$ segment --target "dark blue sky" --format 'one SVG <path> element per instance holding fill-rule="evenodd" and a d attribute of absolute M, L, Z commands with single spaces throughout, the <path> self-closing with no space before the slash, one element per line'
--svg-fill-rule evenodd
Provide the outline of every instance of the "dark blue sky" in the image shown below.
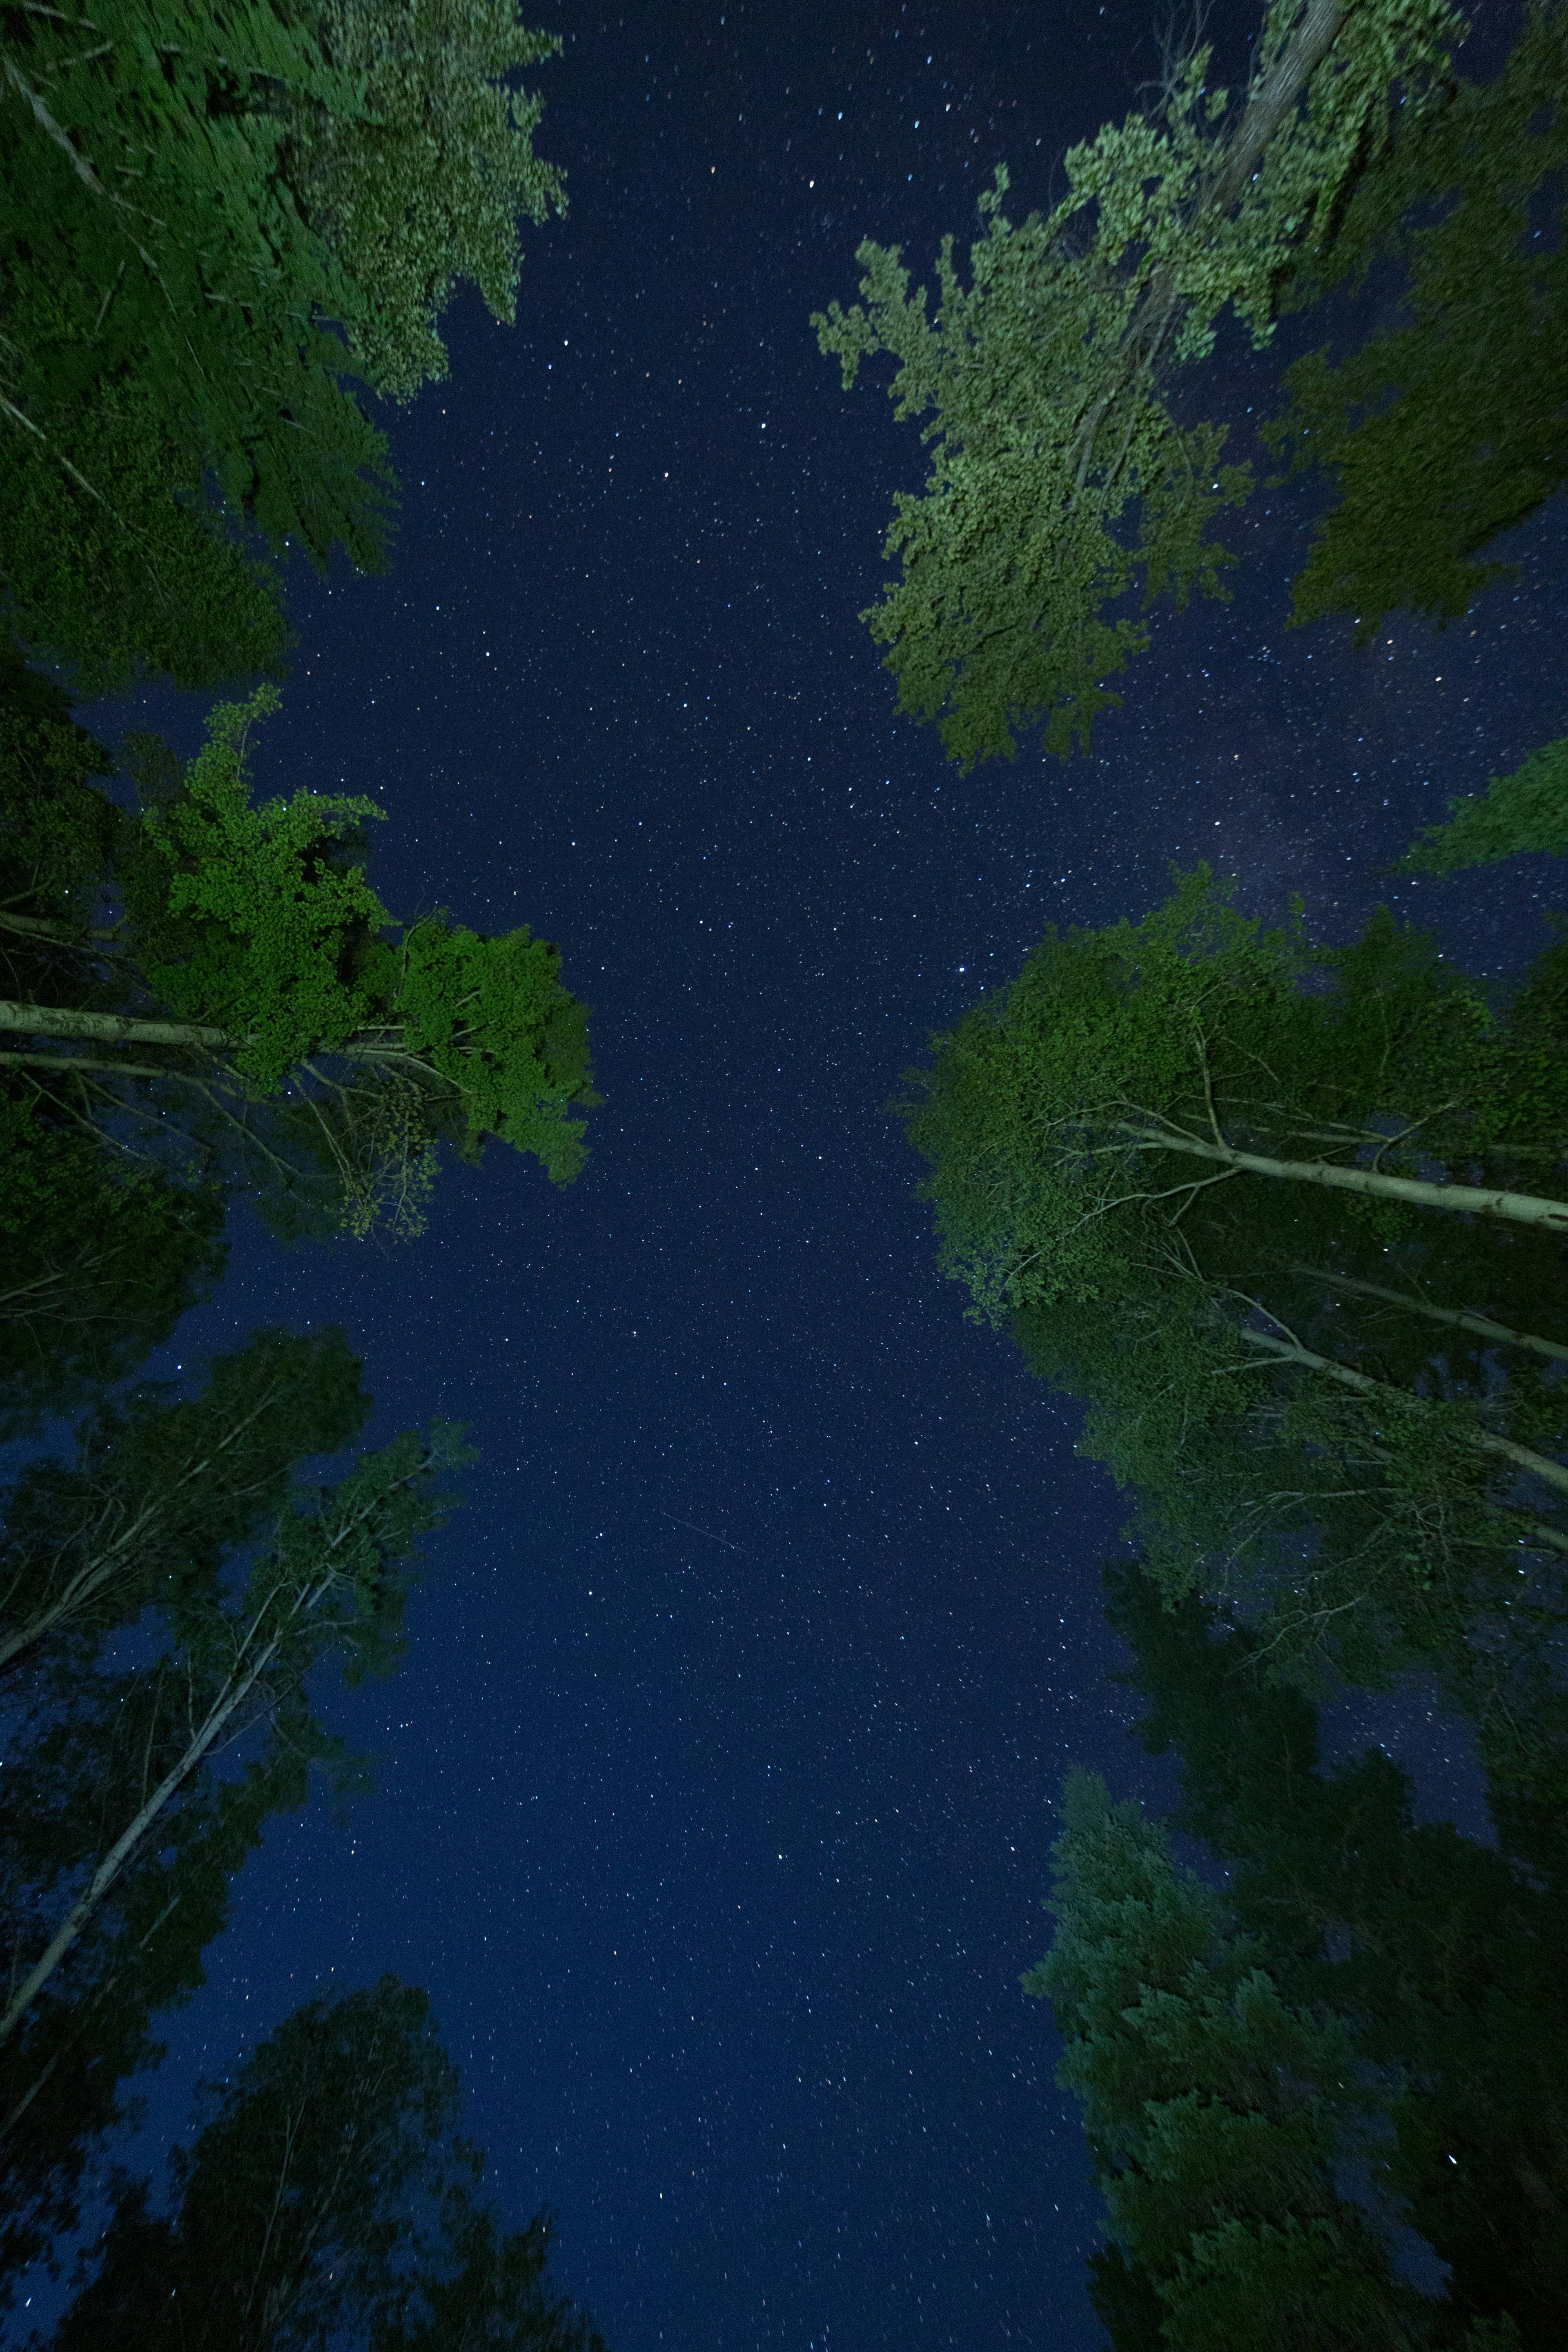
<path fill-rule="evenodd" d="M 1155 61 L 1151 4 L 695 7 L 667 3 L 614 16 L 570 6 L 538 145 L 569 170 L 570 220 L 529 236 L 518 327 L 504 331 L 466 300 L 448 318 L 454 374 L 391 425 L 405 509 L 390 575 L 298 585 L 299 664 L 256 757 L 261 790 L 349 788 L 387 810 L 373 874 L 388 903 L 559 939 L 569 983 L 592 1003 L 601 1092 L 589 1171 L 565 1193 L 504 1153 L 443 1177 L 427 1237 L 399 1254 L 348 1244 L 288 1255 L 240 1222 L 230 1282 L 171 1352 L 184 1366 L 263 1319 L 342 1320 L 366 1353 L 380 1434 L 440 1412 L 466 1421 L 481 1453 L 466 1510 L 432 1548 L 405 1673 L 335 1710 L 382 1758 L 377 1792 L 339 1827 L 322 1806 L 280 1823 L 244 1877 L 205 1993 L 173 2021 L 154 2120 L 314 1990 L 394 1970 L 429 1988 L 505 2202 L 556 2209 L 562 2280 L 593 2306 L 616 2352 L 909 2352 L 1008 2344 L 1080 2352 L 1100 2341 L 1080 2284 L 1096 2211 L 1047 2012 L 1016 1981 L 1042 1950 L 1052 1795 L 1069 1760 L 1165 1802 L 1169 1789 L 1125 1733 L 1097 1590 L 1124 1507 L 1072 1448 L 1075 1423 L 937 1280 L 912 1156 L 880 1107 L 929 1039 L 1054 920 L 1135 918 L 1165 893 L 1168 861 L 1209 856 L 1260 910 L 1299 887 L 1323 929 L 1343 937 L 1415 828 L 1562 727 L 1563 511 L 1520 535 L 1521 573 L 1444 636 L 1403 620 L 1359 652 L 1344 629 L 1284 630 L 1310 502 L 1263 498 L 1237 529 L 1237 600 L 1163 621 L 1089 760 L 957 772 L 906 721 L 857 614 L 877 593 L 890 494 L 924 468 L 876 382 L 844 398 L 806 320 L 854 291 L 858 238 L 902 241 L 919 268 L 1005 158 L 1019 213 L 1049 198 L 1060 150 L 1126 108 Z M 1408 891 L 1466 961 L 1502 972 L 1536 942 L 1544 861 Z M 1217 415 L 1267 402 L 1277 362 L 1226 354 L 1195 397 Z M 1433 1801 L 1465 1784 L 1408 1706 Z M 1234 70 L 1257 12 L 1220 0 L 1211 25 Z M 200 708 L 138 704 L 194 749 Z M 1479 9 L 1491 58 L 1514 13 Z"/>

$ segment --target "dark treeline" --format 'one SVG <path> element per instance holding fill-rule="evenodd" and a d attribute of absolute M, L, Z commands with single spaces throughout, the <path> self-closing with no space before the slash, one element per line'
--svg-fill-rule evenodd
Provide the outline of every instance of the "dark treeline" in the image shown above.
<path fill-rule="evenodd" d="M 424 1993 L 394 1981 L 308 2004 L 205 2091 L 198 2138 L 171 2159 L 166 2192 L 111 2168 L 133 2078 L 161 2059 L 160 2021 L 195 1990 L 247 1853 L 317 1784 L 346 1801 L 366 1778 L 330 1721 L 333 1681 L 396 1671 L 410 1581 L 457 1497 L 462 1433 L 440 1423 L 360 1451 L 373 1401 L 344 1334 L 265 1329 L 181 1385 L 150 1382 L 145 1361 L 222 1277 L 228 1203 L 248 1196 L 280 1241 L 421 1230 L 444 1150 L 474 1159 L 499 1138 L 567 1182 L 580 1166 L 590 1087 L 584 1012 L 562 982 L 560 952 L 525 929 L 489 939 L 441 914 L 400 923 L 365 879 L 373 802 L 342 794 L 256 803 L 246 767 L 249 730 L 274 708 L 289 651 L 279 560 L 384 562 L 395 488 L 366 395 L 405 401 L 447 367 L 437 316 L 463 280 L 510 318 L 519 285 L 519 221 L 563 208 L 560 176 L 531 150 L 541 106 L 517 77 L 560 45 L 521 26 L 508 0 L 330 0 L 322 6 L 94 4 L 89 14 L 25 5 L 0 11 L 0 1437 L 29 1441 L 0 1500 L 0 2309 L 31 2264 L 59 2270 L 92 2222 L 54 2347 L 521 2347 L 593 2352 L 600 2337 L 548 2279 L 548 2216 L 515 2227 L 487 2197 Z M 157 678 L 207 692 L 231 684 L 193 761 L 150 735 L 103 745 L 75 717 L 79 698 Z"/>
<path fill-rule="evenodd" d="M 1201 866 L 1142 919 L 1047 935 L 1017 975 L 940 1038 L 896 1106 L 926 1164 L 942 1267 L 1051 1386 L 1087 1407 L 1083 1444 L 1127 1492 L 1134 1557 L 1107 1570 L 1109 1621 L 1129 1647 L 1146 1745 L 1180 1759 L 1183 1805 L 1161 1824 L 1081 1771 L 1064 1789 L 1048 1953 L 1022 1980 L 1052 2004 L 1106 2209 L 1089 2292 L 1117 2352 L 1555 2347 L 1568 2339 L 1568 2022 L 1559 1977 L 1568 1920 L 1568 947 L 1559 919 L 1506 1000 L 1458 971 L 1429 938 L 1380 911 L 1348 947 L 1317 946 L 1300 903 L 1270 931 Z M 1069 757 L 1150 633 L 1126 600 L 1221 593 L 1237 559 L 1210 531 L 1254 489 L 1252 467 L 1221 462 L 1229 424 L 1192 419 L 1225 308 L 1261 348 L 1279 316 L 1321 303 L 1329 340 L 1285 373 L 1263 442 L 1336 491 L 1294 587 L 1294 625 L 1344 613 L 1364 639 L 1392 610 L 1453 619 L 1498 571 L 1487 545 L 1562 485 L 1567 334 L 1561 174 L 1568 126 L 1568 10 L 1532 5 L 1513 54 L 1485 87 L 1456 70 L 1462 29 L 1442 5 L 1354 5 L 1268 8 L 1245 91 L 1215 89 L 1207 46 L 1172 54 L 1147 110 L 1066 156 L 1067 194 L 1049 217 L 1009 222 L 1001 174 L 963 274 L 945 244 L 932 304 L 889 249 L 862 246 L 864 307 L 816 321 L 847 378 L 888 352 L 900 415 L 922 417 L 934 457 L 925 496 L 900 495 L 888 549 L 902 573 L 867 616 L 908 709 L 967 768 L 1040 727 L 1047 750 Z M 1483 1771 L 1492 1841 L 1415 1818 L 1408 1773 L 1380 1748 L 1327 1769 L 1317 1739 L 1323 1698 L 1416 1685 L 1465 1725 Z M 1568 852 L 1568 740 L 1549 743 L 1411 846 L 1405 867 L 1445 874 L 1528 851 Z M 1373 339 L 1347 348 L 1334 294 L 1376 268 L 1403 298 Z M 1170 1832 L 1202 1842 L 1207 1870 L 1178 1864 Z"/>

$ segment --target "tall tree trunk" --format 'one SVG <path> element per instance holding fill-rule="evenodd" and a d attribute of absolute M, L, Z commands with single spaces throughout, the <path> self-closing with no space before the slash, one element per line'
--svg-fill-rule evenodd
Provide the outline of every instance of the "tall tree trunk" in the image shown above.
<path fill-rule="evenodd" d="M 286 1622 L 242 1669 L 226 1677 L 203 1721 L 176 1760 L 110 1849 L 0 2017 L 0 2044 L 9 2038 L 36 1998 L 73 1946 L 170 1801 L 206 1757 L 271 1664 L 289 1630 Z M 301 1594 L 289 1616 L 298 1616 Z"/>
<path fill-rule="evenodd" d="M 208 1051 L 237 1048 L 246 1042 L 219 1028 L 197 1024 L 145 1020 L 73 1008 L 0 1000 L 0 1030 L 26 1034 L 79 1038 L 83 1040 L 195 1048 Z"/>
<path fill-rule="evenodd" d="M 1122 1131 L 1144 1147 L 1192 1156 L 1247 1172 L 1456 1212 L 1491 1216 L 1556 1234 L 1568 1234 L 1568 1202 L 1542 1196 L 1449 1183 L 1435 1183 L 1389 1175 L 1375 1170 L 1320 1160 L 1288 1160 L 1240 1150 L 1226 1144 L 1146 1128 L 1126 1120 Z"/>

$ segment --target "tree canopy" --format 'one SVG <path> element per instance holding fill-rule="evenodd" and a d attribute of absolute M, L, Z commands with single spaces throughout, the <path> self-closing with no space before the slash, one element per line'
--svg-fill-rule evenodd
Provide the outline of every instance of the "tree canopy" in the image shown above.
<path fill-rule="evenodd" d="M 1296 622 L 1344 612 L 1364 643 L 1395 607 L 1443 622 L 1461 615 L 1506 566 L 1475 558 L 1568 481 L 1568 257 L 1564 256 L 1561 182 L 1568 150 L 1568 11 L 1552 0 L 1531 0 L 1518 46 L 1490 85 L 1453 84 L 1441 106 L 1413 112 L 1381 163 L 1352 188 L 1333 241 L 1313 252 L 1289 298 L 1300 302 L 1397 267 L 1405 287 L 1396 323 L 1334 359 L 1327 344 L 1285 373 L 1289 404 L 1263 430 L 1295 470 L 1315 466 L 1340 494 L 1319 526 L 1293 593 Z"/>
<path fill-rule="evenodd" d="M 1137 1562 L 1107 1570 L 1108 1619 L 1133 1654 L 1123 1680 L 1139 1697 L 1144 1745 L 1180 1759 L 1183 1799 L 1172 1823 L 1225 1866 L 1225 1903 L 1288 1999 L 1325 2004 L 1349 2021 L 1360 2065 L 1382 2084 L 1387 2133 L 1373 2156 L 1373 2177 L 1447 2267 L 1437 2341 L 1451 2342 L 1471 2323 L 1513 2321 L 1522 2345 L 1550 2352 L 1568 2318 L 1568 2147 L 1562 2086 L 1568 2058 L 1557 1980 L 1568 1880 L 1561 1805 L 1534 1805 L 1493 1779 L 1487 1787 L 1494 1843 L 1463 1835 L 1447 1821 L 1418 1818 L 1410 1774 L 1379 1745 L 1331 1765 L 1323 1759 L 1316 1709 L 1297 1691 L 1268 1683 L 1259 1637 L 1193 1598 L 1173 1607 Z M 1560 1721 L 1533 1727 L 1543 1743 L 1563 1738 Z"/>
<path fill-rule="evenodd" d="M 560 176 L 531 154 L 540 105 L 506 79 L 559 45 L 520 26 L 509 0 L 337 0 L 303 13 L 272 0 L 168 1 L 152 26 L 134 0 L 104 0 L 85 50 L 77 20 L 48 7 L 13 11 L 5 23 L 0 93 L 0 305 L 7 315 L 0 393 L 8 462 L 0 471 L 0 570 L 11 625 L 39 653 L 74 664 L 87 691 L 114 689 L 147 669 L 189 688 L 279 664 L 287 640 L 276 575 L 260 555 L 296 547 L 320 566 L 336 543 L 363 569 L 383 561 L 392 487 L 384 441 L 354 386 L 405 398 L 447 364 L 435 319 L 459 281 L 476 281 L 498 317 L 512 315 L 518 273 L 517 217 L 561 207 Z"/>
<path fill-rule="evenodd" d="M 1113 1805 L 1098 1777 L 1075 1771 L 1065 1783 L 1051 1909 L 1058 1923 L 1050 1956 L 1023 1977 L 1026 1990 L 1050 1999 L 1066 2047 L 1058 2079 L 1079 2096 L 1114 2241 L 1163 2307 L 1154 2341 L 1185 2352 L 1219 2352 L 1260 2340 L 1320 2352 L 1360 2352 L 1422 2341 L 1420 2298 L 1395 2279 L 1386 2243 L 1336 2184 L 1375 2102 L 1342 2017 L 1283 2000 L 1252 1941 L 1229 1927 L 1215 1893 L 1171 1859 L 1165 1836 L 1131 1804 Z"/>
<path fill-rule="evenodd" d="M 170 2155 L 170 2210 L 150 2211 L 148 2184 L 121 2177 L 96 2270 L 50 2337 L 51 2352 L 195 2351 L 219 2342 L 235 2352 L 268 2352 L 329 2342 L 371 2352 L 464 2352 L 481 2346 L 511 2352 L 603 2352 L 602 2339 L 584 2315 L 555 2292 L 547 2270 L 552 2228 L 545 2213 L 514 2231 L 477 2194 L 484 2159 L 457 2131 L 460 2091 L 421 1991 L 385 1976 L 371 1987 L 310 2001 L 248 2053 L 228 2077 L 203 2087 L 195 2142 Z"/>
<path fill-rule="evenodd" d="M 1561 738 L 1536 750 L 1510 776 L 1490 778 L 1488 793 L 1452 799 L 1447 822 L 1424 830 L 1401 862 L 1403 870 L 1443 876 L 1526 853 L 1568 854 L 1568 738 Z"/>
<path fill-rule="evenodd" d="M 584 1008 L 561 984 L 559 950 L 522 928 L 496 939 L 454 924 L 441 912 L 399 925 L 365 880 L 363 828 L 381 813 L 365 798 L 308 792 L 253 805 L 247 765 L 247 729 L 277 701 L 263 687 L 247 702 L 214 710 L 206 749 L 182 772 L 155 741 L 132 748 L 143 804 L 134 818 L 110 806 L 97 861 L 70 866 L 72 880 L 44 885 L 50 854 L 62 875 L 79 804 L 41 801 L 13 777 L 13 791 L 41 845 L 0 924 L 12 934 L 13 960 L 35 959 L 25 990 L 0 1003 L 3 1061 L 36 1117 L 65 1103 L 78 1132 L 97 1137 L 102 1153 L 201 1185 L 219 1177 L 254 1188 L 283 1230 L 419 1231 L 444 1139 L 472 1159 L 493 1136 L 536 1158 L 556 1183 L 572 1180 L 584 1161 L 583 1126 L 570 1112 L 593 1103 Z"/>
<path fill-rule="evenodd" d="M 1012 986 L 987 999 L 943 1039 L 903 1106 L 911 1139 L 929 1160 L 944 1267 L 969 1288 L 973 1313 L 1011 1328 L 1036 1370 L 1089 1406 L 1083 1441 L 1137 1496 L 1139 1538 L 1171 1593 L 1221 1589 L 1267 1619 L 1278 1668 L 1352 1671 L 1378 1682 L 1416 1664 L 1436 1672 L 1489 1740 L 1507 1745 L 1519 1691 L 1549 1682 L 1568 1537 L 1560 1389 L 1568 1340 L 1561 1201 L 1531 1189 L 1563 1163 L 1563 954 L 1553 947 L 1509 1004 L 1498 1010 L 1421 938 L 1380 917 L 1348 949 L 1312 950 L 1301 917 L 1267 935 L 1200 871 L 1142 923 L 1047 937 Z"/>
<path fill-rule="evenodd" d="M 1244 96 L 1208 87 L 1209 45 L 1173 65 L 1157 110 L 1104 129 L 1062 159 L 1069 191 L 1049 213 L 1013 225 L 1002 208 L 1010 184 L 1005 168 L 980 206 L 984 235 L 971 247 L 967 287 L 944 240 L 934 315 L 893 247 L 860 247 L 863 304 L 815 317 L 822 350 L 840 358 L 847 390 L 865 361 L 888 352 L 899 363 L 889 390 L 900 418 L 925 416 L 933 468 L 923 494 L 899 493 L 886 551 L 903 570 L 868 617 L 909 714 L 936 723 L 960 765 L 1016 751 L 1018 730 L 1041 724 L 1049 751 L 1087 748 L 1095 717 L 1121 698 L 1106 685 L 1148 641 L 1147 623 L 1116 610 L 1131 588 L 1184 603 L 1194 589 L 1218 595 L 1229 557 L 1211 534 L 1223 509 L 1246 499 L 1250 470 L 1221 462 L 1224 425 L 1180 423 L 1162 387 L 1172 374 L 1208 358 L 1227 308 L 1260 346 L 1271 336 L 1282 282 L 1329 236 L 1351 184 L 1385 148 L 1396 112 L 1418 113 L 1438 88 L 1461 25 L 1445 0 L 1270 0 Z"/>

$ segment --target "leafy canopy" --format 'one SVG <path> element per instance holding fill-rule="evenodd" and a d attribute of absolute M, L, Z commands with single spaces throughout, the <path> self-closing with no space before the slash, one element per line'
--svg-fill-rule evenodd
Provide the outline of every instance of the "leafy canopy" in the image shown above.
<path fill-rule="evenodd" d="M 1343 2019 L 1283 1999 L 1250 1940 L 1235 1933 L 1212 1889 L 1172 1862 L 1165 1835 L 1130 1804 L 1112 1805 L 1099 1778 L 1075 1770 L 1065 1783 L 1051 1909 L 1058 1924 L 1051 1954 L 1022 1978 L 1026 1990 L 1050 1999 L 1066 2044 L 1058 2079 L 1079 2096 L 1112 2235 L 1165 2305 L 1162 2340 L 1186 2352 L 1208 2352 L 1264 2338 L 1327 2352 L 1412 2343 L 1418 2302 L 1394 2281 L 1385 2247 L 1336 2186 L 1336 2170 L 1355 2150 L 1374 2100 Z"/>
<path fill-rule="evenodd" d="M 1400 870 L 1447 876 L 1468 867 L 1529 853 L 1568 855 L 1568 740 L 1567 736 L 1535 750 L 1510 776 L 1491 778 L 1485 795 L 1459 797 L 1450 801 L 1447 822 L 1424 830 L 1400 864 Z"/>
<path fill-rule="evenodd" d="M 518 215 L 561 208 L 560 178 L 531 152 L 540 106 L 506 79 L 559 45 L 521 28 L 508 0 L 335 0 L 303 14 L 278 0 L 167 0 L 152 25 L 136 0 L 108 0 L 93 13 L 89 47 L 68 12 L 26 7 L 7 17 L 0 121 L 0 289 L 7 332 L 0 361 L 0 570 L 13 626 L 38 651 L 74 664 L 88 690 L 121 688 L 140 670 L 166 671 L 183 687 L 279 664 L 287 641 L 275 572 L 259 556 L 299 548 L 320 567 L 337 544 L 363 569 L 384 561 L 391 488 L 384 436 L 363 410 L 355 383 L 404 399 L 447 364 L 435 320 L 458 283 L 473 279 L 501 318 L 515 306 Z"/>
<path fill-rule="evenodd" d="M 460 2089 L 421 1991 L 385 1976 L 371 1987 L 305 2003 L 220 2082 L 203 2085 L 195 2144 L 172 2153 L 170 2211 L 148 2211 L 148 2186 L 121 2177 L 95 2277 L 78 2294 L 53 2339 L 54 2352 L 101 2346 L 105 2352 L 137 2352 L 155 2340 L 179 2352 L 220 2342 L 238 2352 L 330 2342 L 374 2352 L 484 2344 L 526 2352 L 603 2352 L 602 2340 L 584 2314 L 555 2294 L 547 2270 L 552 2229 L 544 2213 L 513 2232 L 477 2194 L 484 2159 L 457 2131 Z"/>
<path fill-rule="evenodd" d="M 897 247 L 860 247 L 864 305 L 815 316 L 821 349 L 840 358 L 847 390 L 864 361 L 887 352 L 899 362 L 889 391 L 900 418 L 923 416 L 933 465 L 924 494 L 899 493 L 886 552 L 903 567 L 868 618 L 910 716 L 938 722 L 946 749 L 966 771 L 982 758 L 1016 755 L 1018 731 L 1040 723 L 1050 752 L 1088 747 L 1095 716 L 1120 699 L 1105 684 L 1148 644 L 1148 625 L 1113 609 L 1140 583 L 1145 608 L 1160 595 L 1219 594 L 1226 554 L 1210 534 L 1222 507 L 1240 503 L 1251 484 L 1247 468 L 1222 465 L 1223 426 L 1178 424 L 1160 390 L 1163 376 L 1208 357 L 1227 307 L 1260 345 L 1270 338 L 1279 281 L 1328 230 L 1342 189 L 1386 142 L 1395 86 L 1418 98 L 1443 69 L 1459 22 L 1444 0 L 1366 0 L 1304 14 L 1297 0 L 1270 0 L 1245 103 L 1206 85 L 1211 49 L 1203 45 L 1171 75 L 1158 115 L 1108 127 L 1063 159 L 1069 193 L 1047 214 L 1015 226 L 1001 210 L 1009 183 L 1004 168 L 980 206 L 985 235 L 972 247 L 967 288 L 944 240 L 934 317 L 924 287 L 911 296 Z"/>
<path fill-rule="evenodd" d="M 35 962 L 0 1023 L 31 1043 L 10 1059 L 36 1102 L 54 1106 L 78 1076 L 70 1116 L 109 1151 L 122 1155 L 130 1128 L 158 1167 L 256 1185 L 286 1231 L 337 1224 L 363 1234 L 384 1215 L 403 1234 L 419 1231 L 443 1139 L 472 1160 L 491 1136 L 537 1158 L 555 1182 L 571 1181 L 585 1159 L 578 1108 L 594 1104 L 584 1009 L 561 983 L 559 950 L 522 928 L 492 939 L 435 914 L 401 926 L 365 879 L 363 830 L 381 812 L 364 797 L 306 792 L 255 803 L 247 768 L 249 727 L 278 706 L 276 689 L 263 686 L 247 702 L 214 710 L 205 750 L 183 772 L 152 738 L 130 747 L 144 806 L 134 820 L 109 808 L 97 871 L 83 864 L 69 893 L 24 887 L 12 921 Z M 82 920 L 90 897 L 120 898 L 124 919 L 95 929 Z M 47 811 L 34 813 L 43 874 L 55 838 Z"/>
<path fill-rule="evenodd" d="M 1384 158 L 1353 188 L 1334 241 L 1312 255 L 1295 294 L 1304 300 L 1394 265 L 1405 283 L 1395 323 L 1339 358 L 1326 345 L 1286 372 L 1289 405 L 1262 430 L 1295 469 L 1318 467 L 1341 494 L 1318 528 L 1292 597 L 1295 623 L 1345 612 L 1364 643 L 1395 606 L 1444 621 L 1461 615 L 1507 565 L 1475 561 L 1489 542 L 1526 518 L 1568 478 L 1568 266 L 1560 190 L 1568 152 L 1568 12 L 1552 0 L 1531 0 L 1518 45 L 1490 85 L 1455 84 L 1445 104 L 1412 114 Z"/>

